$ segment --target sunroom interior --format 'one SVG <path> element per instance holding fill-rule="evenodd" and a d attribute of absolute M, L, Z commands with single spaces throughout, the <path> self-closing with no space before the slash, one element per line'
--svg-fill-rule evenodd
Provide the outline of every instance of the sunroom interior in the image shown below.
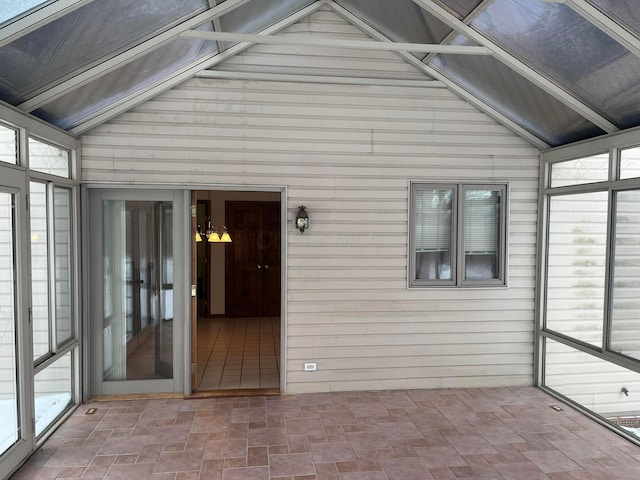
<path fill-rule="evenodd" d="M 524 347 L 516 371 L 490 376 L 489 385 L 535 385 L 640 444 L 640 328 L 640 5 L 633 0 L 188 0 L 132 2 L 128 0 L 8 0 L 0 4 L 0 280 L 1 382 L 0 476 L 7 476 L 43 443 L 80 403 L 99 395 L 170 393 L 187 396 L 193 392 L 195 352 L 191 339 L 192 285 L 197 285 L 195 215 L 191 216 L 192 191 L 207 198 L 244 191 L 279 206 L 282 252 L 277 317 L 282 333 L 276 385 L 282 394 L 337 389 L 350 383 L 357 389 L 410 388 L 411 374 L 405 383 L 377 379 L 378 372 L 364 367 L 341 383 L 315 382 L 299 376 L 308 346 L 301 339 L 321 316 L 327 324 L 350 323 L 339 309 L 323 311 L 327 287 L 299 288 L 299 282 L 323 286 L 330 281 L 328 267 L 339 268 L 348 246 L 361 248 L 363 269 L 379 261 L 401 291 L 390 302 L 437 301 L 434 292 L 450 303 L 479 289 L 500 303 L 511 292 L 518 297 Z M 499 230 L 491 288 L 462 279 L 469 254 L 462 249 L 446 261 L 449 283 L 419 277 L 413 185 L 464 191 L 471 181 L 507 197 Z M 147 287 L 158 294 L 155 329 L 170 334 L 173 348 L 162 353 L 158 335 L 152 386 L 140 382 L 131 392 L 125 368 L 114 360 L 128 348 L 112 339 L 134 337 L 127 325 L 108 325 L 112 305 L 125 302 L 111 280 L 128 267 L 107 260 L 122 253 L 127 238 L 110 233 L 138 217 L 136 240 L 148 229 L 163 238 L 153 252 L 158 263 L 157 282 Z M 399 129 L 373 131 L 363 119 L 360 126 L 362 158 L 377 175 L 377 196 L 361 206 L 356 195 L 341 194 L 345 208 L 323 205 L 314 178 L 322 169 L 327 188 L 348 186 L 364 192 L 363 178 L 340 152 L 354 145 L 339 132 L 349 113 L 337 102 L 318 113 L 328 85 L 340 87 L 344 106 L 358 90 L 389 91 L 408 113 Z M 145 161 L 158 163 L 158 171 L 135 170 L 136 155 L 118 157 L 124 144 L 158 132 L 152 120 L 154 101 L 164 101 L 163 120 L 185 142 L 175 146 L 158 134 L 156 149 Z M 252 115 L 292 144 L 290 154 L 310 158 L 303 165 L 276 158 L 289 147 L 279 146 L 256 163 L 247 130 L 229 134 L 226 129 L 243 126 Z M 461 154 L 450 155 L 438 129 L 421 131 L 420 111 L 430 109 L 430 126 L 442 121 L 454 125 L 462 115 L 471 140 L 459 128 L 456 141 L 468 156 L 483 157 L 477 172 L 460 181 Z M 419 160 L 392 190 L 383 183 L 397 158 L 420 157 L 442 157 L 436 174 L 421 170 Z M 366 304 L 366 272 L 336 282 L 334 298 Z M 230 93 L 217 119 L 186 120 L 177 104 L 193 102 L 193 112 L 206 115 L 198 101 L 220 101 L 228 85 Z M 316 120 L 336 125 L 330 138 L 301 122 L 305 114 L 292 111 L 317 95 Z M 473 387 L 485 381 L 468 374 L 443 379 L 436 373 L 414 386 Z M 260 101 L 273 94 L 277 108 L 293 109 L 270 117 L 240 94 L 254 84 Z M 331 156 L 324 157 L 302 145 L 306 127 L 316 142 L 333 143 Z M 310 231 L 301 234 L 293 224 L 299 204 L 310 208 Z M 209 144 L 228 155 L 216 164 L 216 173 L 205 176 Z M 160 152 L 189 151 L 183 166 L 171 168 Z M 272 169 L 295 180 L 256 182 Z M 475 126 L 491 121 L 494 134 L 473 135 Z M 523 189 L 517 184 L 525 175 L 521 162 L 535 174 Z M 384 292 L 386 278 L 378 273 L 371 287 Z M 496 326 L 484 332 L 495 337 L 514 328 Z M 450 311 L 440 322 L 476 314 Z M 440 105 L 450 101 L 453 96 L 469 111 Z M 278 138 L 260 139 L 265 151 L 278 142 Z M 98 317 L 103 330 L 91 328 L 90 318 Z M 414 94 L 427 91 L 435 96 L 425 99 Z M 392 245 L 402 253 L 383 253 Z"/>

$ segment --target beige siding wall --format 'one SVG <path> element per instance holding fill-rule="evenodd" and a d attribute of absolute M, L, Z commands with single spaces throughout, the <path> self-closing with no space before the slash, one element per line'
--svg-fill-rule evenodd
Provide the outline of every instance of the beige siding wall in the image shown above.
<path fill-rule="evenodd" d="M 287 392 L 426 387 L 464 387 L 532 384 L 534 287 L 539 151 L 448 91 L 441 87 L 373 86 L 200 78 L 191 80 L 84 135 L 82 157 L 84 182 L 236 185 L 243 190 L 266 186 L 287 186 L 287 257 L 286 350 Z M 509 253 L 509 288 L 492 289 L 406 289 L 407 261 L 408 179 L 459 181 L 510 181 Z M 252 48 L 232 62 L 246 71 L 264 71 L 264 62 L 280 73 L 298 73 L 298 65 L 325 65 L 330 75 L 379 76 L 383 62 L 395 77 L 422 78 L 391 53 L 340 52 L 339 59 L 333 53 L 278 46 L 261 46 Z M 330 12 L 322 11 L 291 28 L 295 31 L 336 32 L 357 37 L 362 34 Z M 291 224 L 298 204 L 309 208 L 311 229 L 301 235 Z M 319 371 L 306 373 L 302 369 L 304 361 L 317 361 Z"/>

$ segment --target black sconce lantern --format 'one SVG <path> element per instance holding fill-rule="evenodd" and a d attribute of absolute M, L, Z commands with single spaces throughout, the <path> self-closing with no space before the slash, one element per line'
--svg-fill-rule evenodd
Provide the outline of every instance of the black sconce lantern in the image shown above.
<path fill-rule="evenodd" d="M 309 219 L 308 214 L 304 206 L 299 206 L 295 221 L 296 228 L 298 228 L 302 234 L 305 230 L 309 228 Z"/>

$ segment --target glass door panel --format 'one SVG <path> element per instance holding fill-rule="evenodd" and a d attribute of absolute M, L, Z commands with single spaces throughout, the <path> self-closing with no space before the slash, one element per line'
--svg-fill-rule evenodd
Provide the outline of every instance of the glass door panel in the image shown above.
<path fill-rule="evenodd" d="M 173 228 L 162 228 L 167 216 L 171 219 L 172 203 L 159 201 L 140 201 L 104 200 L 102 204 L 103 222 L 104 307 L 103 330 L 103 377 L 105 381 L 141 380 L 173 378 L 173 301 L 166 301 L 170 297 L 167 279 L 171 274 L 164 270 L 173 264 L 172 240 L 167 240 L 166 236 L 173 237 Z"/>
<path fill-rule="evenodd" d="M 0 396 L 0 456 L 8 450 L 22 438 L 19 391 L 18 378 L 17 338 L 16 325 L 17 316 L 16 311 L 16 293 L 15 289 L 16 275 L 15 234 L 15 194 L 0 192 L 0 333 Z"/>

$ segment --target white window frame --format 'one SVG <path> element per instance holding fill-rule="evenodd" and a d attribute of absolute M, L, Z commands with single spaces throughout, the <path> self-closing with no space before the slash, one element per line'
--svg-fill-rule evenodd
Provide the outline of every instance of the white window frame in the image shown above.
<path fill-rule="evenodd" d="M 435 182 L 411 180 L 409 184 L 409 207 L 408 230 L 409 234 L 408 249 L 408 288 L 443 287 L 505 287 L 507 283 L 507 246 L 509 186 L 507 182 Z M 450 189 L 453 193 L 452 204 L 450 242 L 450 255 L 451 279 L 416 279 L 416 192 L 424 189 Z M 498 242 L 498 270 L 496 278 L 486 279 L 465 279 L 466 264 L 464 239 L 465 235 L 465 205 L 464 196 L 466 191 L 478 189 L 499 191 L 502 199 L 500 203 Z"/>

